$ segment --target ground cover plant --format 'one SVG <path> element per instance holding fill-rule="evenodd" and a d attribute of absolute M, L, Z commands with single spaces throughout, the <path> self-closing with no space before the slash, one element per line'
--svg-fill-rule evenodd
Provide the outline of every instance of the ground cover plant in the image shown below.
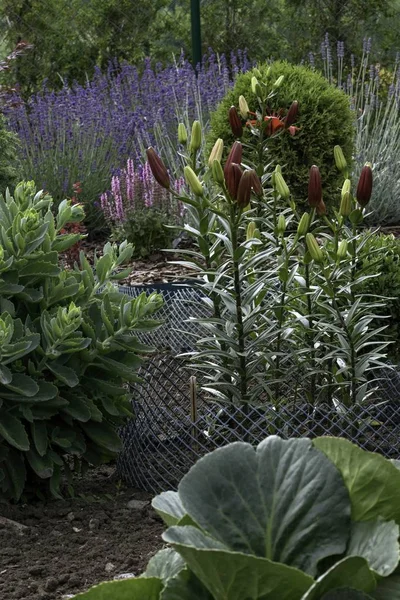
<path fill-rule="evenodd" d="M 127 275 L 127 269 L 120 270 L 132 254 L 132 246 L 126 242 L 118 246 L 106 243 L 102 256 L 95 258 L 94 270 L 82 252 L 72 271 L 60 268 L 59 254 L 72 246 L 83 237 L 78 233 L 61 233 L 69 223 L 79 223 L 84 217 L 82 206 L 66 200 L 59 205 L 56 217 L 52 212 L 53 199 L 42 191 L 36 192 L 34 182 L 18 184 L 13 197 L 7 189 L 5 196 L 0 196 L 0 356 L 0 488 L 2 497 L 17 500 L 25 493 L 49 490 L 58 496 L 62 470 L 68 474 L 73 465 L 99 464 L 114 457 L 121 446 L 116 430 L 132 412 L 126 383 L 137 380 L 136 372 L 141 362 L 140 355 L 151 349 L 138 342 L 135 331 L 153 329 L 157 324 L 152 315 L 160 305 L 161 299 L 157 294 L 145 295 L 132 299 L 119 293 L 112 284 Z"/>
<path fill-rule="evenodd" d="M 153 506 L 169 527 L 162 537 L 171 547 L 159 551 L 150 561 L 144 574 L 133 579 L 103 583 L 75 597 L 83 600 L 168 599 L 203 598 L 209 600 L 238 600 L 245 597 L 254 600 L 334 600 L 395 599 L 400 594 L 400 578 L 398 573 L 400 516 L 397 499 L 400 491 L 400 473 L 394 464 L 377 454 L 366 452 L 344 439 L 327 437 L 283 440 L 277 436 L 269 436 L 255 448 L 243 442 L 237 442 L 216 450 L 199 460 L 182 479 L 176 492 L 165 492 L 153 499 Z"/>
<path fill-rule="evenodd" d="M 272 137 L 262 134 L 271 121 L 261 119 L 253 125 L 258 151 L 253 154 L 256 162 L 244 161 L 242 143 L 235 141 L 222 169 L 223 141 L 218 139 L 205 166 L 197 152 L 201 145 L 201 129 L 198 123 L 187 143 L 185 176 L 192 195 L 176 195 L 187 207 L 190 220 L 184 230 L 194 238 L 195 249 L 183 250 L 183 264 L 190 266 L 198 277 L 197 284 L 206 296 L 205 301 L 212 311 L 212 318 L 202 320 L 204 335 L 196 340 L 197 350 L 191 355 L 195 365 L 207 378 L 206 390 L 216 399 L 235 404 L 270 402 L 274 405 L 308 399 L 311 403 L 326 402 L 339 410 L 369 399 L 374 387 L 370 380 L 374 369 L 384 366 L 388 341 L 382 337 L 385 325 L 374 320 L 375 311 L 383 307 L 382 299 L 359 293 L 359 285 L 370 277 L 362 268 L 368 240 L 374 233 L 360 234 L 357 229 L 363 221 L 372 190 L 372 172 L 369 165 L 364 166 L 356 190 L 352 191 L 347 161 L 340 147 L 332 148 L 332 157 L 342 178 L 343 186 L 337 202 L 339 208 L 328 217 L 323 197 L 324 184 L 317 166 L 310 167 L 308 186 L 308 211 L 302 213 L 286 182 L 286 172 L 277 166 L 271 176 L 269 164 L 265 164 L 265 147 L 269 146 Z M 168 172 L 154 150 L 149 149 L 148 159 L 156 180 L 167 189 L 172 190 Z M 273 82 L 254 79 L 253 85 L 257 90 L 259 113 L 263 114 L 276 87 Z M 298 120 L 298 108 L 295 103 L 273 139 L 275 144 L 282 138 L 295 139 L 288 131 Z M 243 97 L 228 111 L 231 128 L 236 131 L 243 126 L 238 111 L 247 112 L 248 104 Z"/>

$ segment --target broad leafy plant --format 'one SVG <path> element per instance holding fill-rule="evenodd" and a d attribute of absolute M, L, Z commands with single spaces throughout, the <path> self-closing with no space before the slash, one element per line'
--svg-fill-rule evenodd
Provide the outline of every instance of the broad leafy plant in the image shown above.
<path fill-rule="evenodd" d="M 95 259 L 94 270 L 89 264 L 83 252 L 72 270 L 62 270 L 59 265 L 59 256 L 83 237 L 77 233 L 61 233 L 68 224 L 82 221 L 84 216 L 81 205 L 65 201 L 59 205 L 57 215 L 53 217 L 51 196 L 35 190 L 33 182 L 18 184 L 13 198 L 7 190 L 5 197 L 0 196 L 0 489 L 1 496 L 18 500 L 26 489 L 33 486 L 38 492 L 40 480 L 58 496 L 62 469 L 68 471 L 74 462 L 98 464 L 115 456 L 121 444 L 116 429 L 131 412 L 127 384 L 137 379 L 136 371 L 141 362 L 139 355 L 151 349 L 140 344 L 134 333 L 140 330 L 150 330 L 158 325 L 152 316 L 162 300 L 155 294 L 131 299 L 119 293 L 112 282 L 127 276 L 129 270 L 120 268 L 132 256 L 132 246 L 124 242 L 118 247 L 106 243 L 102 256 Z"/>
<path fill-rule="evenodd" d="M 171 547 L 159 552 L 150 560 L 146 572 L 138 578 L 101 584 L 75 597 L 84 600 L 156 600 L 188 600 L 193 598 L 205 600 L 337 600 L 393 600 L 400 596 L 399 553 L 399 512 L 400 470 L 382 456 L 364 451 L 344 439 L 327 437 L 311 440 L 307 438 L 285 440 L 271 435 L 255 448 L 243 442 L 237 442 L 216 450 L 199 460 L 183 478 L 176 492 L 165 492 L 153 499 L 153 506 L 169 527 L 162 537 Z"/>

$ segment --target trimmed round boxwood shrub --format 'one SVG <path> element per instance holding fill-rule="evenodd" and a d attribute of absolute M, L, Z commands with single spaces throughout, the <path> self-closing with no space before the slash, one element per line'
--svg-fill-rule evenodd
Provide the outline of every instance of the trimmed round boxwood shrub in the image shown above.
<path fill-rule="evenodd" d="M 335 145 L 340 145 L 349 164 L 353 153 L 355 131 L 354 126 L 354 115 L 349 104 L 349 98 L 345 93 L 328 83 L 322 75 L 303 66 L 297 66 L 278 61 L 271 64 L 265 64 L 258 67 L 262 75 L 262 80 L 271 83 L 271 87 L 281 74 L 285 78 L 272 99 L 269 107 L 272 111 L 287 110 L 293 101 L 297 100 L 299 104 L 299 115 L 295 124 L 301 129 L 293 137 L 287 133 L 271 138 L 269 144 L 270 158 L 274 163 L 282 166 L 283 174 L 295 200 L 301 202 L 307 198 L 309 168 L 314 164 L 319 166 L 323 181 L 325 202 L 337 203 L 337 191 L 343 183 L 343 176 L 339 174 L 334 162 L 333 149 Z M 218 137 L 222 138 L 228 149 L 234 140 L 228 121 L 228 110 L 233 105 L 238 106 L 238 99 L 241 94 L 246 98 L 251 111 L 259 107 L 255 96 L 251 90 L 251 78 L 255 75 L 254 71 L 249 71 L 238 76 L 234 87 L 229 91 L 211 116 L 211 129 L 208 140 L 209 150 Z M 252 136 L 248 128 L 244 128 L 243 141 L 251 144 Z"/>

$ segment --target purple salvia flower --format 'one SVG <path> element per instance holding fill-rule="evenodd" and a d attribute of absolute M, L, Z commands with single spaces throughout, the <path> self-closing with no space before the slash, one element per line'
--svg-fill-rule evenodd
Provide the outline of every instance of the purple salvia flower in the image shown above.
<path fill-rule="evenodd" d="M 344 42 L 340 41 L 338 41 L 337 44 L 337 56 L 339 59 L 343 59 L 344 57 Z"/>
<path fill-rule="evenodd" d="M 117 175 L 113 175 L 111 182 L 111 189 L 114 201 L 115 209 L 115 216 L 117 221 L 122 222 L 124 219 L 124 212 L 123 201 L 121 192 L 120 179 Z"/>
<path fill-rule="evenodd" d="M 136 175 L 133 161 L 130 157 L 127 161 L 126 176 L 126 189 L 127 199 L 130 206 L 133 206 L 135 194 Z"/>

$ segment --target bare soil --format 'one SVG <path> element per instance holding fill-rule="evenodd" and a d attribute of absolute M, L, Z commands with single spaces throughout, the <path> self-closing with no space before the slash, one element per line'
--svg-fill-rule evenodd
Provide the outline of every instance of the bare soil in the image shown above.
<path fill-rule="evenodd" d="M 163 524 L 150 505 L 151 496 L 145 492 L 128 487 L 119 480 L 113 467 L 104 466 L 90 471 L 75 484 L 75 497 L 62 500 L 34 501 L 28 504 L 13 505 L 0 503 L 0 599 L 5 600 L 57 600 L 82 591 L 94 584 L 129 574 L 137 575 L 144 571 L 149 559 L 162 545 L 161 534 L 164 529 Z M 143 501 L 138 503 L 132 507 L 132 500 Z"/>

